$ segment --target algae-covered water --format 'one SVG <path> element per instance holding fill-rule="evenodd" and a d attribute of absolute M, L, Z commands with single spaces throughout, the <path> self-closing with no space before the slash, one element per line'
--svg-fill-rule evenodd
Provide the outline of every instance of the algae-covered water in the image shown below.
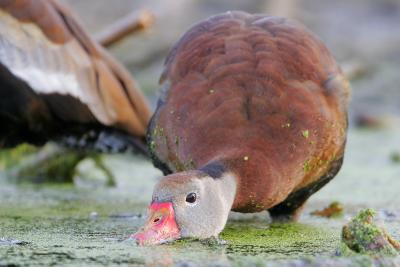
<path fill-rule="evenodd" d="M 186 240 L 154 247 L 138 247 L 127 238 L 143 224 L 147 202 L 150 198 L 153 185 L 162 174 L 144 159 L 125 156 L 106 156 L 105 161 L 117 178 L 117 188 L 79 189 L 71 185 L 49 185 L 13 184 L 0 178 L 0 266 L 37 265 L 110 265 L 119 264 L 133 266 L 137 265 L 162 266 L 176 265 L 185 266 L 245 266 L 250 265 L 267 266 L 358 266 L 400 264 L 399 259 L 374 259 L 366 257 L 343 258 L 336 256 L 336 251 L 339 246 L 341 226 L 361 208 L 370 207 L 375 208 L 388 230 L 395 238 L 400 239 L 400 201 L 399 197 L 400 179 L 400 164 L 395 162 L 390 155 L 400 151 L 400 130 L 394 126 L 379 130 L 350 130 L 346 157 L 344 167 L 338 176 L 322 190 L 312 197 L 298 223 L 284 224 L 270 224 L 267 213 L 245 216 L 233 213 L 221 238 L 228 242 L 223 246 L 215 243 Z M 344 217 L 331 219 L 310 216 L 310 212 L 327 206 L 333 201 L 340 201 L 345 209 Z"/>
<path fill-rule="evenodd" d="M 365 256 L 339 257 L 336 252 L 339 246 L 342 226 L 362 208 L 370 207 L 376 209 L 379 217 L 393 237 L 400 240 L 400 160 L 395 158 L 400 156 L 400 121 L 394 119 L 381 129 L 350 129 L 344 165 L 338 176 L 310 199 L 298 223 L 286 224 L 271 224 L 267 214 L 263 213 L 244 217 L 233 213 L 221 238 L 227 241 L 226 245 L 189 240 L 153 247 L 138 247 L 127 238 L 142 225 L 153 185 L 162 175 L 146 159 L 117 155 L 104 157 L 106 165 L 110 168 L 116 179 L 116 188 L 100 187 L 96 189 L 84 189 L 69 185 L 50 185 L 16 184 L 9 181 L 5 175 L 0 174 L 0 266 L 97 266 L 101 265 L 152 266 L 328 266 L 400 266 L 400 258 L 372 258 Z M 350 119 L 364 114 L 373 118 L 399 113 L 399 26 L 400 10 L 395 0 L 379 1 L 364 1 L 324 1 L 297 1 L 298 7 L 289 8 L 283 15 L 295 17 L 306 24 L 326 42 L 338 59 L 349 66 L 352 62 L 362 73 L 352 81 L 353 99 Z M 155 100 L 154 91 L 166 52 L 184 31 L 197 20 L 228 9 L 239 9 L 251 12 L 282 13 L 281 6 L 271 4 L 279 1 L 140 1 L 120 0 L 111 8 L 108 0 L 97 1 L 63 0 L 76 10 L 92 34 L 134 8 L 151 7 L 156 12 L 157 22 L 148 34 L 132 38 L 112 48 L 111 52 L 132 71 L 147 95 Z M 334 201 L 339 201 L 345 208 L 343 217 L 330 219 L 311 216 L 311 212 L 327 206 Z"/>

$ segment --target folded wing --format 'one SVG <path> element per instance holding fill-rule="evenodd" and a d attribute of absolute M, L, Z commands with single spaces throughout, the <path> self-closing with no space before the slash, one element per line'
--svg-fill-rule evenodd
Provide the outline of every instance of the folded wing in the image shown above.
<path fill-rule="evenodd" d="M 54 125 L 48 125 L 60 128 L 60 125 L 99 125 L 119 129 L 143 140 L 150 115 L 150 111 L 147 102 L 138 89 L 135 82 L 126 69 L 109 56 L 103 48 L 90 38 L 70 11 L 56 0 L 0 0 L 0 64 L 9 71 L 10 75 L 2 75 L 1 79 L 14 79 L 18 81 L 12 90 L 3 83 L 0 89 L 8 99 L 0 99 L 0 116 L 7 113 L 6 106 L 10 106 L 10 101 L 14 101 L 16 105 L 30 103 L 30 99 L 38 104 L 47 106 L 37 110 L 51 113 L 49 121 L 55 121 Z M 27 87 L 34 92 L 29 92 L 29 100 L 22 100 L 12 96 L 22 87 Z M 35 123 L 34 118 L 28 116 L 27 126 Z"/>

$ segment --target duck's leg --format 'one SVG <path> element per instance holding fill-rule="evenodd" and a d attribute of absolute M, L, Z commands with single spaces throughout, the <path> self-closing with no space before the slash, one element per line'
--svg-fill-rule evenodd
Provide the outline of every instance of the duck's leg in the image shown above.
<path fill-rule="evenodd" d="M 308 198 L 317 191 L 330 181 L 337 174 L 341 167 L 343 160 L 343 156 L 333 162 L 328 172 L 317 181 L 314 182 L 309 185 L 308 186 L 290 194 L 287 199 L 283 202 L 275 206 L 268 210 L 273 221 L 296 221 L 299 217 L 304 207 L 304 205 Z"/>
<path fill-rule="evenodd" d="M 292 221 L 297 221 L 304 207 L 304 205 L 307 199 L 312 193 L 310 193 L 305 199 L 297 198 L 292 198 L 281 203 L 268 210 L 270 215 L 273 222 Z"/>

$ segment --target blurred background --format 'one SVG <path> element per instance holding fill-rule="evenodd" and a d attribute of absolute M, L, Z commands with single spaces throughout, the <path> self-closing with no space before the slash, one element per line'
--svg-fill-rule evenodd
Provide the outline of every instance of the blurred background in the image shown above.
<path fill-rule="evenodd" d="M 139 84 L 154 109 L 158 94 L 158 80 L 163 68 L 163 62 L 170 48 L 191 25 L 212 15 L 230 10 L 241 10 L 253 13 L 264 13 L 292 18 L 303 23 L 321 38 L 337 59 L 350 81 L 352 89 L 349 118 L 351 123 L 343 168 L 336 178 L 310 199 L 299 222 L 323 229 L 322 234 L 298 231 L 289 238 L 299 235 L 308 237 L 300 242 L 290 240 L 282 241 L 280 233 L 277 237 L 277 243 L 253 246 L 254 240 L 237 239 L 240 245 L 233 243 L 226 249 L 211 250 L 198 244 L 194 245 L 196 252 L 185 250 L 185 245 L 164 248 L 161 254 L 154 256 L 154 251 L 142 252 L 117 242 L 120 238 L 128 236 L 143 223 L 146 206 L 151 197 L 152 186 L 162 175 L 148 160 L 130 155 L 110 155 L 102 156 L 103 163 L 99 164 L 97 155 L 80 162 L 74 175 L 74 186 L 34 185 L 18 185 L 1 182 L 13 175 L 1 169 L 19 162 L 20 154 L 30 153 L 31 148 L 25 148 L 0 155 L 0 264 L 25 263 L 57 264 L 63 261 L 70 264 L 97 263 L 106 264 L 129 263 L 148 264 L 148 258 L 156 257 L 153 266 L 158 266 L 160 257 L 173 258 L 165 263 L 183 262 L 194 257 L 201 263 L 214 262 L 232 263 L 250 255 L 264 255 L 262 261 L 316 255 L 330 257 L 340 241 L 340 231 L 343 224 L 360 209 L 367 207 L 375 208 L 395 238 L 400 239 L 400 200 L 398 196 L 400 183 L 400 0 L 346 0 L 330 1 L 308 0 L 218 0 L 83 0 L 61 0 L 76 12 L 86 29 L 95 39 L 105 29 L 116 21 L 144 9 L 149 10 L 155 17 L 154 24 L 144 31 L 127 37 L 106 49 L 128 68 Z M 320 219 L 310 215 L 311 211 L 328 206 L 332 201 L 339 201 L 344 208 L 344 216 L 337 220 Z M 2 235 L 17 240 L 27 241 L 33 244 L 18 250 L 1 251 Z"/>
<path fill-rule="evenodd" d="M 397 117 L 400 112 L 400 91 L 398 87 L 400 80 L 399 70 L 400 58 L 400 0 L 349 0 L 329 1 L 307 0 L 282 0 L 278 1 L 258 0 L 245 1 L 235 0 L 222 0 L 218 1 L 206 0 L 167 0 L 163 1 L 153 0 L 113 0 L 112 7 L 109 0 L 84 1 L 76 0 L 62 0 L 75 10 L 88 30 L 95 36 L 110 24 L 133 11 L 147 9 L 153 13 L 156 19 L 154 25 L 144 32 L 127 38 L 110 48 L 111 53 L 128 67 L 138 81 L 148 97 L 154 102 L 154 97 L 158 89 L 158 79 L 162 70 L 164 58 L 171 47 L 188 28 L 195 23 L 212 15 L 229 10 L 241 10 L 253 13 L 263 13 L 293 18 L 303 23 L 321 38 L 332 52 L 352 81 L 353 93 L 353 100 L 351 104 L 351 120 L 360 116 L 383 117 Z"/>

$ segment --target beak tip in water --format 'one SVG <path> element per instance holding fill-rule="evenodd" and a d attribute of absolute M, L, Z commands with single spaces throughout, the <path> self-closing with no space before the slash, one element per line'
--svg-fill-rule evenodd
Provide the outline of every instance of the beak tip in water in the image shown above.
<path fill-rule="evenodd" d="M 156 245 L 172 241 L 180 238 L 180 233 L 179 229 L 175 220 L 175 216 L 173 207 L 171 202 L 164 202 L 160 203 L 152 203 L 149 209 L 149 214 L 148 219 L 144 227 L 134 234 L 129 237 L 134 240 L 140 246 Z"/>

